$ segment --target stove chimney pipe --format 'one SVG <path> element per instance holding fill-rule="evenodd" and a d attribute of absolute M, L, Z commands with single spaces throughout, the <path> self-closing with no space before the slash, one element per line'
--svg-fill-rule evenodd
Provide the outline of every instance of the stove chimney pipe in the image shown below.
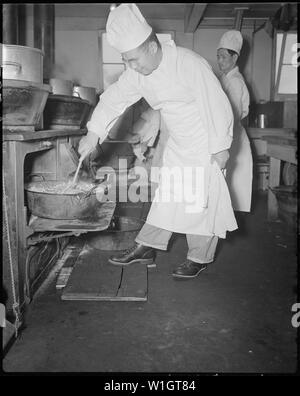
<path fill-rule="evenodd" d="M 44 52 L 43 69 L 44 83 L 48 83 L 51 76 L 51 72 L 55 62 L 55 8 L 54 4 L 34 4 L 34 47 L 40 49 Z"/>
<path fill-rule="evenodd" d="M 16 4 L 4 4 L 2 5 L 3 15 L 3 44 L 16 45 L 18 45 L 18 5 Z"/>

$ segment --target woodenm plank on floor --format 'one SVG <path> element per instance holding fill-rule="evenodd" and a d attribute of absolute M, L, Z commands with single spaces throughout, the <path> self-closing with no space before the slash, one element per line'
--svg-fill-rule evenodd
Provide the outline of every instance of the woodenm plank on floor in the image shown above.
<path fill-rule="evenodd" d="M 147 301 L 147 278 L 148 274 L 147 265 L 139 263 L 135 263 L 123 268 L 122 280 L 117 296 L 120 300 L 135 301 Z"/>
<path fill-rule="evenodd" d="M 103 301 L 143 301 L 147 300 L 147 269 L 146 265 L 137 264 L 133 264 L 125 268 L 108 263 L 108 258 L 114 252 L 108 251 L 100 251 L 89 247 L 86 244 L 78 258 L 73 270 L 61 296 L 62 300 L 80 300 Z"/>

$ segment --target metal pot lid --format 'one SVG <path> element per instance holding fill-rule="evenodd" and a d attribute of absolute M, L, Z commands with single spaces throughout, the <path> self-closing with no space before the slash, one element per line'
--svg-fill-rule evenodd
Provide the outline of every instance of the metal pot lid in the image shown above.
<path fill-rule="evenodd" d="M 24 46 L 9 44 L 2 44 L 3 48 L 3 50 L 8 49 L 23 50 L 31 50 L 39 53 L 43 56 L 44 56 L 44 52 L 41 50 L 40 49 L 28 46 Z"/>
<path fill-rule="evenodd" d="M 96 93 L 96 88 L 94 87 L 83 86 L 75 85 L 73 89 L 75 90 L 76 89 L 82 89 L 91 91 L 95 91 Z"/>

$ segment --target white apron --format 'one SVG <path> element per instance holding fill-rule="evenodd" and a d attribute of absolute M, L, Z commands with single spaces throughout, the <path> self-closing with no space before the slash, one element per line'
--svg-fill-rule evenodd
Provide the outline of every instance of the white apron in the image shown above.
<path fill-rule="evenodd" d="M 228 190 L 222 172 L 217 172 L 215 166 L 210 165 L 211 154 L 228 149 L 232 141 L 233 116 L 230 104 L 219 82 L 208 63 L 194 52 L 178 47 L 172 41 L 162 44 L 163 57 L 159 67 L 147 77 L 128 69 L 124 72 L 116 83 L 111 86 L 103 93 L 88 125 L 88 129 L 98 134 L 102 142 L 109 131 L 109 124 L 113 122 L 118 113 L 122 113 L 126 107 L 143 97 L 154 110 L 159 110 L 169 134 L 163 154 L 162 169 L 172 172 L 175 168 L 183 173 L 187 169 L 192 173 L 183 178 L 185 183 L 171 183 L 167 185 L 161 176 L 156 194 L 148 215 L 146 222 L 154 226 L 174 232 L 199 235 L 216 235 L 224 238 L 227 232 L 237 228 Z M 219 186 L 211 206 L 209 196 L 211 175 L 213 175 L 214 186 Z M 164 203 L 159 198 L 167 193 L 172 200 Z M 222 195 L 225 187 L 228 192 Z M 180 196 L 185 198 L 178 202 Z M 191 180 L 195 181 L 191 187 Z"/>
<path fill-rule="evenodd" d="M 230 156 L 226 168 L 226 179 L 231 198 L 233 209 L 239 211 L 250 212 L 251 208 L 252 185 L 253 171 L 253 161 L 249 139 L 246 132 L 241 123 L 241 120 L 248 115 L 249 101 L 249 93 L 243 78 L 237 66 L 226 75 L 222 75 L 221 80 L 222 85 L 232 105 L 235 119 L 233 134 L 233 141 L 230 150 Z"/>
<path fill-rule="evenodd" d="M 176 66 L 176 59 L 171 59 L 177 55 L 171 46 L 170 51 L 170 62 L 161 65 L 161 67 L 149 76 L 144 87 L 144 97 L 152 108 L 160 110 L 162 122 L 166 125 L 169 135 L 163 154 L 162 165 L 158 187 L 146 221 L 148 224 L 174 232 L 198 235 L 215 235 L 215 230 L 209 222 L 210 214 L 209 207 L 209 188 L 212 166 L 210 162 L 211 156 L 209 152 L 209 134 L 198 109 L 203 105 L 199 97 L 194 97 L 192 92 L 186 89 L 186 81 L 182 81 L 180 74 L 172 64 Z M 218 236 L 224 238 L 227 230 L 232 230 L 237 228 L 231 205 L 229 194 L 219 197 L 227 202 L 226 211 L 218 212 L 218 217 L 222 217 L 227 220 L 221 223 L 225 226 L 217 231 Z M 165 171 L 171 173 L 177 171 L 182 177 L 182 183 L 173 182 L 167 184 L 162 174 Z M 216 99 L 214 111 L 227 104 L 218 98 L 217 89 L 214 93 Z M 208 84 L 214 85 L 213 74 L 206 76 Z M 221 172 L 213 175 L 217 178 L 224 178 Z M 224 133 L 230 133 L 229 127 L 226 132 L 226 119 L 224 126 Z M 219 137 L 221 146 L 225 144 L 223 138 Z M 195 80 L 193 84 L 200 85 L 200 81 Z M 220 108 L 220 118 L 224 114 Z M 217 151 L 224 150 L 224 145 Z M 209 96 L 203 99 L 209 101 Z M 216 211 L 216 207 L 211 209 Z"/>

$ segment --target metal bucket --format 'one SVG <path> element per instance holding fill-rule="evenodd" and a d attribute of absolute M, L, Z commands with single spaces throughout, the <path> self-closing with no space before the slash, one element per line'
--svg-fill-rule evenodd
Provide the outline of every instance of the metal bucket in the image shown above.
<path fill-rule="evenodd" d="M 56 78 L 51 78 L 49 81 L 50 87 L 51 85 L 53 94 L 58 95 L 63 95 L 72 96 L 73 92 L 73 81 L 69 80 L 60 79 Z"/>
<path fill-rule="evenodd" d="M 38 83 L 43 83 L 43 53 L 40 49 L 24 46 L 2 44 L 2 57 L 3 79 L 8 79 L 28 81 Z"/>
<path fill-rule="evenodd" d="M 75 96 L 85 100 L 89 101 L 92 106 L 96 106 L 97 100 L 96 89 L 92 87 L 76 86 L 74 86 L 73 91 L 73 96 Z"/>
<path fill-rule="evenodd" d="M 260 128 L 267 128 L 268 124 L 268 120 L 267 115 L 263 114 L 259 114 L 257 117 L 257 127 Z"/>

